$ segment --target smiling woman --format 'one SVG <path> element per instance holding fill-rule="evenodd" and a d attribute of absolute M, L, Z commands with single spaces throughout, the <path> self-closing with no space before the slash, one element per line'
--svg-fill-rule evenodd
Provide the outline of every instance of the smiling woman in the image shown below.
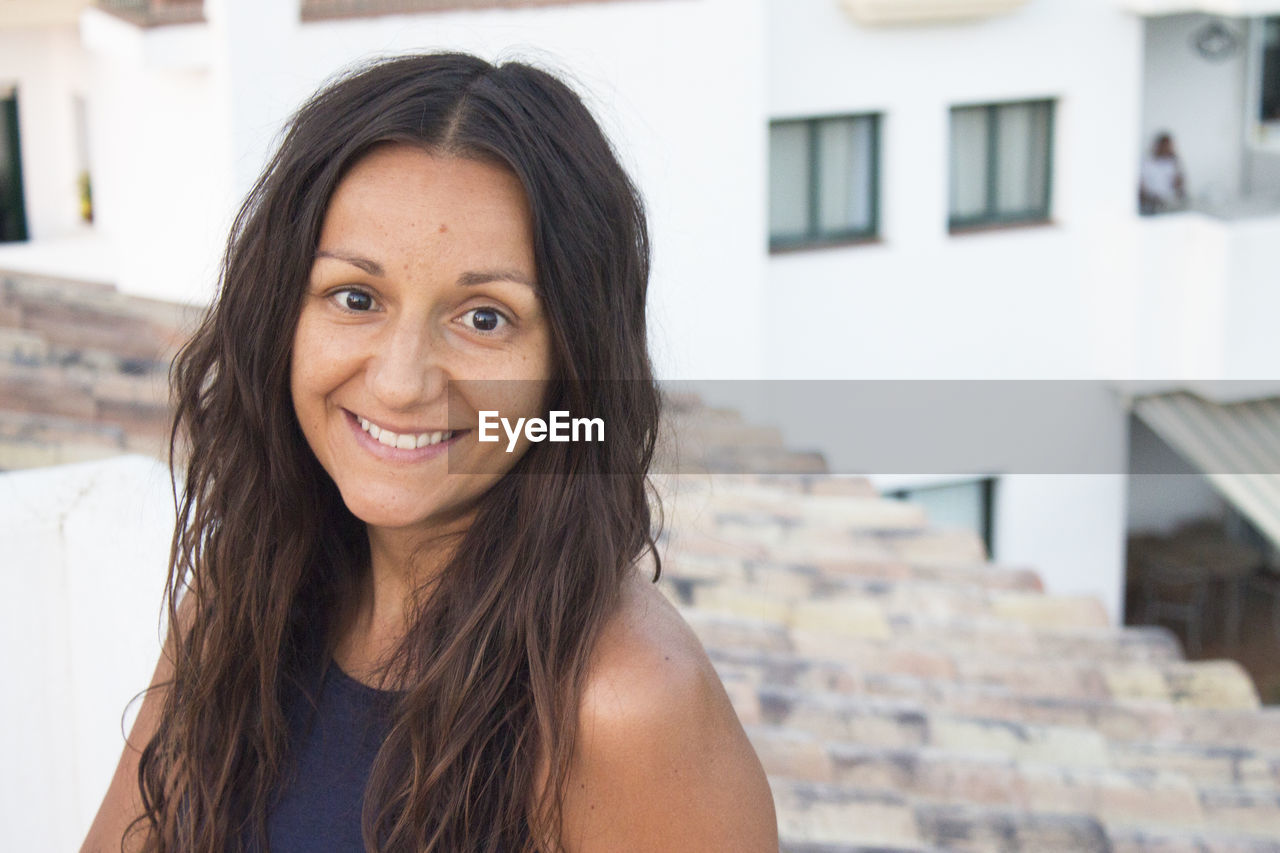
<path fill-rule="evenodd" d="M 85 849 L 165 851 L 713 851 L 777 851 L 772 801 L 764 775 L 707 657 L 681 618 L 643 577 L 660 571 L 647 487 L 660 403 L 647 352 L 645 307 L 649 262 L 643 206 L 603 135 L 579 99 L 556 78 L 518 62 L 495 66 L 468 55 L 440 54 L 381 60 L 336 82 L 305 104 L 236 220 L 213 309 L 175 364 L 174 449 L 185 445 L 185 476 L 166 592 L 171 635 Z M 609 427 L 609 441 L 496 443 L 479 441 L 481 412 L 515 419 L 587 411 Z"/>

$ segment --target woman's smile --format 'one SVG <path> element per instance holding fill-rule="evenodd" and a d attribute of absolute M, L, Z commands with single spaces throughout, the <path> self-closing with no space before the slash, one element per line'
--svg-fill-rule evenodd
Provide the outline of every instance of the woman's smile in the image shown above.
<path fill-rule="evenodd" d="M 441 453 L 470 431 L 465 430 L 403 428 L 394 430 L 344 410 L 356 433 L 358 441 L 377 457 L 391 461 L 415 462 L 433 458 Z"/>

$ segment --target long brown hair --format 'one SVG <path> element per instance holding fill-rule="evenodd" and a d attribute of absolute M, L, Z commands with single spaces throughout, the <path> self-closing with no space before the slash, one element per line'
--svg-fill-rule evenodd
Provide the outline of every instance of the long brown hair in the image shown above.
<path fill-rule="evenodd" d="M 642 203 L 603 134 L 579 98 L 557 78 L 522 63 L 491 64 L 466 54 L 433 54 L 378 60 L 330 84 L 301 108 L 235 221 L 222 268 L 219 293 L 205 321 L 175 361 L 172 377 L 177 405 L 169 452 L 185 445 L 185 468 L 166 589 L 169 624 L 178 624 L 178 598 L 193 596 L 189 629 L 181 637 L 159 726 L 141 756 L 138 774 L 145 812 L 129 828 L 146 834 L 145 850 L 221 853 L 252 839 L 265 848 L 269 806 L 290 765 L 286 698 L 332 655 L 337 616 L 354 599 L 370 563 L 367 535 L 307 446 L 292 409 L 289 383 L 292 337 L 329 197 L 345 172 L 370 148 L 385 142 L 411 143 L 435 153 L 484 159 L 507 167 L 522 181 L 533 215 L 535 261 L 558 367 L 549 408 L 591 412 L 609 426 L 607 443 L 538 443 L 486 495 L 415 614 L 394 658 L 395 681 L 403 686 L 367 787 L 362 821 L 365 849 L 395 851 L 532 851 L 558 847 L 561 799 L 575 740 L 578 704 L 594 639 L 616 604 L 622 579 L 648 550 L 658 564 L 646 481 L 661 408 L 646 345 L 645 308 L 650 253 Z"/>

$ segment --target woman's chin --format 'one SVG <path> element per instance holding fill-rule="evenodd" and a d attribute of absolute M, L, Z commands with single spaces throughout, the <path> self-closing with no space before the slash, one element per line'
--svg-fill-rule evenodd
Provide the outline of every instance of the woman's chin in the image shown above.
<path fill-rule="evenodd" d="M 474 501 L 465 506 L 432 507 L 416 506 L 389 506 L 384 503 L 353 500 L 346 500 L 346 506 L 353 515 L 371 529 L 408 532 L 418 531 L 424 533 L 444 532 L 458 525 L 460 521 L 472 515 L 474 508 Z"/>

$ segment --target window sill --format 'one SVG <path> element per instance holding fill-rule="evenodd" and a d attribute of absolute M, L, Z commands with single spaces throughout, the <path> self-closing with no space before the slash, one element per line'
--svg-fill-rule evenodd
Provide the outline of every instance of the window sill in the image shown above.
<path fill-rule="evenodd" d="M 784 255 L 819 250 L 845 248 L 860 246 L 866 246 L 883 245 L 885 241 L 878 235 L 856 237 L 769 246 L 769 255 Z"/>
<path fill-rule="evenodd" d="M 949 226 L 948 233 L 953 236 L 959 236 L 984 233 L 1056 227 L 1057 223 L 1050 218 L 1010 222 L 991 222 Z"/>

